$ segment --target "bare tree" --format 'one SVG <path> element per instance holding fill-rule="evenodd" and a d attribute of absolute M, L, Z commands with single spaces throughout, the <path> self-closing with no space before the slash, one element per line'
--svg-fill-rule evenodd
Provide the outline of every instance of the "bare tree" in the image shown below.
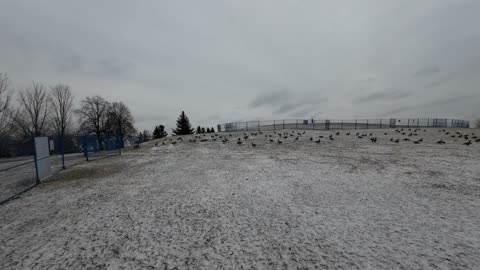
<path fill-rule="evenodd" d="M 0 73 L 0 138 L 8 137 L 12 128 L 13 112 L 11 104 L 13 91 L 10 86 L 10 81 L 7 75 L 3 73 Z"/>
<path fill-rule="evenodd" d="M 128 138 L 133 137 L 136 131 L 133 125 L 134 124 L 134 120 L 130 110 L 123 102 L 114 102 L 109 106 L 108 119 L 108 126 L 109 128 L 108 133 L 115 135 L 120 135 Z"/>
<path fill-rule="evenodd" d="M 89 134 L 95 133 L 99 144 L 102 151 L 102 134 L 104 134 L 106 130 L 107 124 L 109 104 L 106 100 L 101 97 L 97 95 L 98 96 L 88 97 L 84 98 L 81 102 L 81 108 L 75 111 L 79 115 L 80 127 L 80 131 Z"/>
<path fill-rule="evenodd" d="M 58 134 L 63 136 L 70 131 L 72 123 L 73 101 L 73 96 L 70 87 L 66 85 L 59 83 L 51 88 L 50 96 L 50 100 L 52 107 L 52 123 L 55 130 Z"/>
<path fill-rule="evenodd" d="M 46 89 L 39 83 L 33 82 L 31 88 L 28 88 L 18 94 L 19 96 L 18 100 L 21 107 L 15 117 L 15 123 L 22 136 L 26 137 L 37 136 L 41 136 L 47 133 L 49 126 L 48 118 L 50 113 L 49 100 Z"/>
<path fill-rule="evenodd" d="M 62 157 L 62 166 L 65 170 L 64 148 L 65 134 L 70 131 L 72 123 L 73 97 L 70 87 L 66 85 L 59 83 L 51 88 L 50 97 L 50 101 L 52 105 L 52 123 L 55 130 L 58 135 L 60 135 L 60 150 Z"/>

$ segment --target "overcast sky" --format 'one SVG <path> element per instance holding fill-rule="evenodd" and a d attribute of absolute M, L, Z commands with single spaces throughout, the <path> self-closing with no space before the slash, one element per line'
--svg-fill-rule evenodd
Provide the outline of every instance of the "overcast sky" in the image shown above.
<path fill-rule="evenodd" d="M 0 0 L 0 72 L 8 73 L 16 89 L 25 89 L 33 80 L 48 84 L 62 82 L 72 86 L 77 101 L 86 96 L 98 94 L 111 101 L 123 101 L 132 109 L 138 129 L 152 129 L 153 125 L 163 123 L 171 127 L 181 110 L 185 110 L 194 125 L 208 125 L 239 120 L 298 118 L 371 118 L 439 116 L 472 119 L 480 116 L 480 1 L 476 0 L 368 0 L 335 1 L 307 0 L 180 1 L 132 1 Z"/>

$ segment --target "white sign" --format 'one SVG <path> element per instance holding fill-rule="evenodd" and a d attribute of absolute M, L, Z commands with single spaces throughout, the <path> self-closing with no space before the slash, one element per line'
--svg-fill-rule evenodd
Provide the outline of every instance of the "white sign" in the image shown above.
<path fill-rule="evenodd" d="M 49 142 L 48 137 L 37 137 L 33 140 L 35 140 L 36 162 L 37 163 L 38 175 L 39 179 L 42 180 L 50 176 L 51 176 L 51 167 L 49 155 Z"/>

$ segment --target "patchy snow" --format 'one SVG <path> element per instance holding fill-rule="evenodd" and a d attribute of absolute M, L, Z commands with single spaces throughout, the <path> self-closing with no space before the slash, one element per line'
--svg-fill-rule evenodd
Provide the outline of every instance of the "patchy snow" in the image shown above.
<path fill-rule="evenodd" d="M 390 137 L 403 138 L 391 130 L 371 130 L 351 131 L 352 135 L 346 136 L 344 131 L 332 141 L 325 137 L 318 145 L 308 138 L 335 134 L 334 131 L 308 131 L 296 141 L 291 136 L 280 144 L 272 143 L 262 135 L 254 136 L 241 145 L 235 143 L 242 134 L 234 134 L 229 142 L 213 141 L 191 143 L 188 137 L 174 145 L 169 144 L 156 146 L 151 142 L 138 149 L 125 152 L 123 156 L 80 165 L 61 173 L 17 199 L 0 206 L 0 269 L 90 268 L 125 269 L 151 268 L 172 269 L 295 269 L 299 268 L 346 269 L 477 269 L 480 263 L 480 143 L 464 146 L 464 139 L 452 138 L 432 128 L 412 139 L 425 138 L 421 144 L 401 141 L 398 145 L 389 141 Z M 356 132 L 372 132 L 379 138 L 377 143 L 354 136 Z M 444 138 L 446 145 L 434 144 L 440 138 Z M 470 129 L 459 132 L 480 132 Z"/>

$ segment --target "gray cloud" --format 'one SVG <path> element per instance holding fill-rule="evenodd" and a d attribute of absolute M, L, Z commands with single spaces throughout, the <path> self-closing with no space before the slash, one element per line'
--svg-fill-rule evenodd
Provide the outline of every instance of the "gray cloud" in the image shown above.
<path fill-rule="evenodd" d="M 258 96 L 250 103 L 250 107 L 252 108 L 256 108 L 267 105 L 272 106 L 276 106 L 284 104 L 290 99 L 292 95 L 291 91 L 284 89 L 286 90 L 273 91 L 265 93 L 263 93 Z"/>
<path fill-rule="evenodd" d="M 381 101 L 386 101 L 399 100 L 408 97 L 412 95 L 412 91 L 408 91 L 393 89 L 389 89 L 383 92 L 376 92 L 368 94 L 364 96 L 360 96 L 356 97 L 353 101 L 355 102 L 362 103 Z"/>
<path fill-rule="evenodd" d="M 0 5 L 0 71 L 10 75 L 15 88 L 22 89 L 34 80 L 50 84 L 61 82 L 71 85 L 77 101 L 88 95 L 98 94 L 110 99 L 128 102 L 140 129 L 152 128 L 151 124 L 161 122 L 171 128 L 181 110 L 185 110 L 195 125 L 213 126 L 219 122 L 276 118 L 323 116 L 331 118 L 378 117 L 387 112 L 400 115 L 446 115 L 471 117 L 478 112 L 479 59 L 480 33 L 478 12 L 480 1 L 460 0 L 434 0 L 418 3 L 412 12 L 412 4 L 405 1 L 357 0 L 335 1 L 282 1 L 266 0 L 255 4 L 248 1 L 152 1 L 139 3 L 125 0 L 43 1 L 1 0 Z M 456 95 L 470 98 L 448 99 Z"/>
<path fill-rule="evenodd" d="M 254 99 L 250 104 L 251 109 L 252 108 L 266 107 L 273 110 L 273 114 L 279 117 L 297 117 L 314 112 L 316 107 L 327 102 L 328 98 L 322 96 L 314 91 L 296 93 L 291 90 L 282 90 L 280 91 L 273 91 L 261 94 Z"/>
<path fill-rule="evenodd" d="M 418 78 L 431 77 L 431 76 L 436 74 L 440 72 L 441 71 L 439 67 L 433 66 L 429 66 L 431 67 L 426 67 L 417 71 L 413 75 L 414 78 Z"/>

